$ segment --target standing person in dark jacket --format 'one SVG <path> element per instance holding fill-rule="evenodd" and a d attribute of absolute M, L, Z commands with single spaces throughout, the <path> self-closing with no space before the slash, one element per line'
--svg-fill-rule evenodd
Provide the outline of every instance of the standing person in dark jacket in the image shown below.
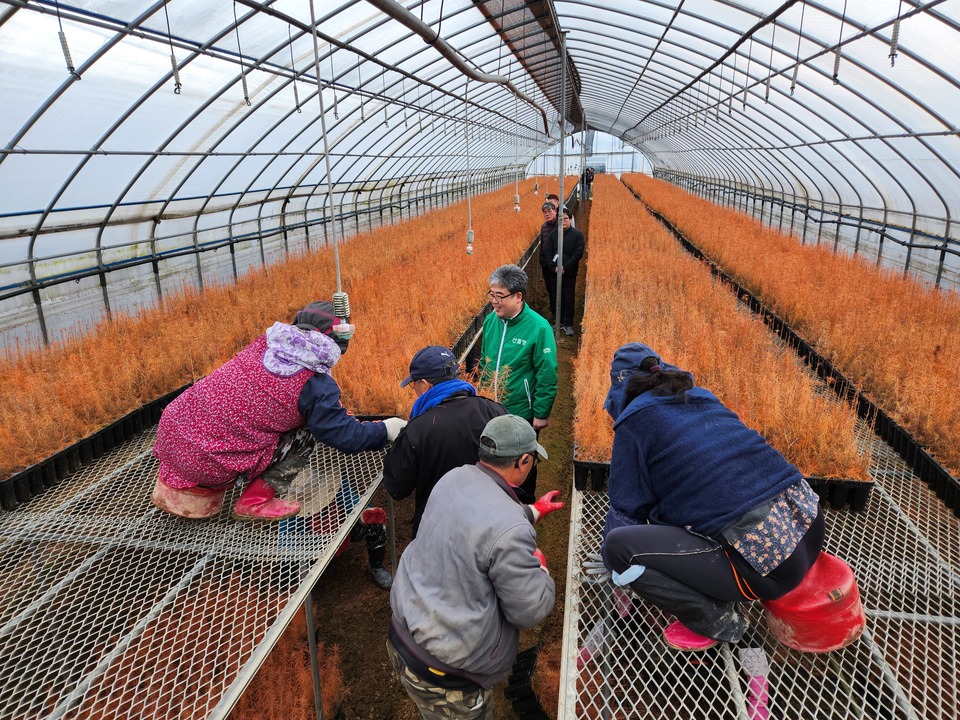
<path fill-rule="evenodd" d="M 563 258 L 561 263 L 557 253 L 559 229 L 555 227 L 548 236 L 547 247 L 547 254 L 551 259 L 551 269 L 552 285 L 555 290 L 558 270 L 561 274 L 560 324 L 566 335 L 571 337 L 574 333 L 573 327 L 575 303 L 575 289 L 579 263 L 583 256 L 585 248 L 585 238 L 581 231 L 572 226 L 572 218 L 570 210 L 564 206 L 562 213 L 563 231 Z"/>
<path fill-rule="evenodd" d="M 394 498 L 403 499 L 416 490 L 412 537 L 416 537 L 422 515 L 431 491 L 441 477 L 452 469 L 477 462 L 481 435 L 489 420 L 507 413 L 500 404 L 476 394 L 474 386 L 457 378 L 459 365 L 451 350 L 440 346 L 428 346 L 417 352 L 410 363 L 410 374 L 400 385 L 413 387 L 418 396 L 410 415 L 410 421 L 386 455 L 383 467 L 383 475 L 386 488 Z M 555 490 L 545 494 L 534 504 L 530 515 L 533 520 L 562 507 L 555 499 L 560 492 Z"/>
<path fill-rule="evenodd" d="M 544 220 L 540 232 L 540 245 L 539 260 L 543 278 L 550 300 L 550 311 L 551 315 L 555 312 L 556 304 L 556 287 L 555 276 L 551 269 L 551 261 L 552 255 L 548 255 L 548 246 L 550 234 L 556 229 L 558 222 L 558 204 L 555 204 L 548 199 L 541 207 Z"/>
<path fill-rule="evenodd" d="M 412 522 L 413 537 L 416 537 L 423 511 L 431 491 L 439 478 L 455 467 L 476 463 L 481 433 L 489 420 L 507 413 L 500 404 L 478 395 L 473 385 L 458 378 L 459 364 L 450 349 L 439 346 L 427 346 L 418 351 L 410 362 L 408 377 L 401 383 L 401 387 L 410 386 L 418 394 L 407 424 L 383 460 L 383 478 L 386 489 L 395 499 L 403 499 L 415 491 L 415 509 Z"/>
<path fill-rule="evenodd" d="M 703 650 L 718 643 L 739 641 L 749 626 L 737 603 L 778 598 L 798 586 L 821 552 L 825 527 L 817 496 L 797 469 L 706 389 L 694 386 L 693 375 L 665 363 L 647 346 L 632 342 L 616 350 L 611 369 L 611 387 L 604 405 L 614 420 L 614 441 L 609 480 L 610 507 L 604 532 L 603 557 L 616 585 L 628 586 L 641 597 L 678 618 L 663 631 L 666 644 L 680 650 Z"/>
<path fill-rule="evenodd" d="M 300 504 L 280 498 L 305 466 L 317 440 L 348 454 L 381 448 L 396 438 L 406 421 L 393 417 L 380 422 L 360 422 L 341 405 L 339 386 L 329 373 L 346 349 L 350 338 L 336 334 L 340 323 L 330 302 L 314 302 L 298 312 L 291 325 L 278 322 L 236 356 L 176 398 L 163 412 L 152 453 L 161 464 L 151 501 L 163 511 L 185 518 L 210 518 L 219 512 L 226 492 L 240 477 L 248 484 L 232 510 L 235 520 L 278 521 L 298 514 Z"/>

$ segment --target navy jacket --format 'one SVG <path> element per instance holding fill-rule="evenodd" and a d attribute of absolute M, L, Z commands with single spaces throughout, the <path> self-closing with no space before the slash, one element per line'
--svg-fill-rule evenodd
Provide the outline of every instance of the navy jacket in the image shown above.
<path fill-rule="evenodd" d="M 616 527 L 647 522 L 688 528 L 701 534 L 717 538 L 723 529 L 752 509 L 768 501 L 802 479 L 801 473 L 759 434 L 745 425 L 709 391 L 697 386 L 683 395 L 665 397 L 644 393 L 634 399 L 616 420 L 609 483 L 610 508 L 604 534 Z"/>
<path fill-rule="evenodd" d="M 342 452 L 349 454 L 384 448 L 388 441 L 386 427 L 383 422 L 360 422 L 344 408 L 341 402 L 341 391 L 335 380 L 327 374 L 317 373 L 306 382 L 298 400 L 298 410 L 305 419 L 307 427 L 317 440 Z"/>

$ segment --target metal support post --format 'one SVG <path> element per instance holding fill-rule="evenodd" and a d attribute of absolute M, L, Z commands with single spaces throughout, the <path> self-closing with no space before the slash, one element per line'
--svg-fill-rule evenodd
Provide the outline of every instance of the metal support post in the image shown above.
<path fill-rule="evenodd" d="M 303 606 L 305 614 L 313 684 L 314 695 L 316 714 L 317 720 L 323 720 L 322 697 L 318 651 L 311 593 L 307 593 Z"/>

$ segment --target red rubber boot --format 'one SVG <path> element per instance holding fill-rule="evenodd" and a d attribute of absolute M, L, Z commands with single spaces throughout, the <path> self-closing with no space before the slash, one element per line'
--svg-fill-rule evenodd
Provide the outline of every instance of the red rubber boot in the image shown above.
<path fill-rule="evenodd" d="M 663 632 L 664 642 L 670 647 L 681 651 L 690 652 L 702 651 L 710 648 L 716 645 L 718 641 L 698 634 L 688 628 L 679 621 L 674 621 L 667 626 Z"/>
<path fill-rule="evenodd" d="M 300 504 L 296 502 L 276 498 L 276 490 L 265 482 L 262 478 L 257 478 L 243 491 L 233 509 L 232 516 L 235 520 L 250 521 L 264 521 L 269 522 L 281 520 L 294 516 L 299 512 Z"/>

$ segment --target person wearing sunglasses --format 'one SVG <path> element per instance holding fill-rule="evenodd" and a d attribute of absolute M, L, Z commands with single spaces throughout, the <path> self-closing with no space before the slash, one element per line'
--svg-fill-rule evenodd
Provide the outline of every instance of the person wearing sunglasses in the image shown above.
<path fill-rule="evenodd" d="M 526 273 L 517 265 L 503 265 L 490 274 L 487 297 L 494 311 L 484 319 L 479 366 L 481 383 L 489 387 L 494 399 L 502 404 L 508 413 L 524 418 L 530 423 L 537 434 L 548 425 L 557 390 L 557 360 L 555 339 L 549 323 L 524 302 L 528 279 Z M 533 502 L 535 498 L 537 473 L 534 469 L 517 492 L 523 502 Z"/>

